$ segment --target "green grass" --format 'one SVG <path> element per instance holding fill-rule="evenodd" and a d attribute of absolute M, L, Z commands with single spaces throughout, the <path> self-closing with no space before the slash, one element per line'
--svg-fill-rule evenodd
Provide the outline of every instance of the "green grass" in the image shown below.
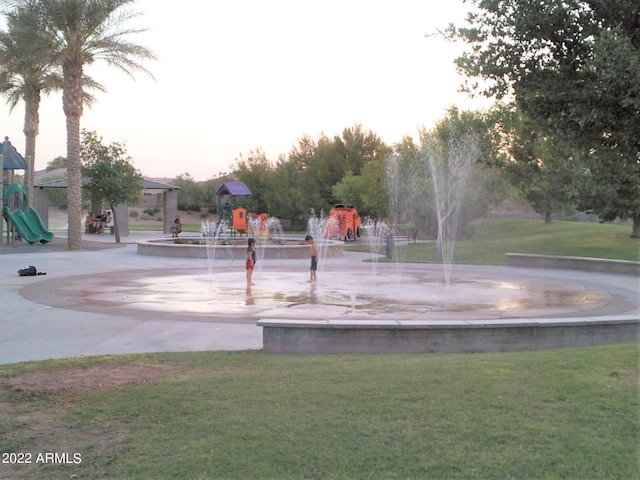
<path fill-rule="evenodd" d="M 546 478 L 585 479 L 640 478 L 638 438 L 640 434 L 639 346 L 629 344 L 600 347 L 519 353 L 358 356 L 268 356 L 258 353 L 186 353 L 94 358 L 0 366 L 0 379 L 31 371 L 48 371 L 106 363 L 155 363 L 175 366 L 166 377 L 138 386 L 92 391 L 68 391 L 45 395 L 31 395 L 6 389 L 0 390 L 0 442 L 3 451 L 34 451 L 34 445 L 41 449 L 82 453 L 82 464 L 16 467 L 0 464 L 0 478 L 211 479 L 521 479 Z M 39 418 L 38 428 L 32 428 L 24 418 Z"/>
<path fill-rule="evenodd" d="M 575 222 L 554 222 L 546 225 L 543 221 L 525 220 L 483 220 L 475 222 L 467 227 L 468 234 L 466 238 L 457 242 L 454 247 L 454 263 L 469 264 L 506 264 L 506 253 L 524 253 L 529 254 L 575 256 L 640 261 L 640 240 L 631 238 L 631 227 L 619 225 Z M 409 262 L 439 262 L 435 242 L 397 246 L 396 259 Z M 353 250 L 368 250 L 367 246 L 348 246 Z M 379 253 L 385 253 L 382 248 Z"/>

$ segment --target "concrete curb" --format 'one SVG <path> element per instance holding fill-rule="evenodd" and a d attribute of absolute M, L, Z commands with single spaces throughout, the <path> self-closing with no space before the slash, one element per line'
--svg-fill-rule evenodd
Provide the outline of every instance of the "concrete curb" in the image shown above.
<path fill-rule="evenodd" d="M 533 268 L 556 269 L 568 269 L 584 271 L 607 273 L 631 275 L 640 276 L 640 262 L 604 259 L 585 257 L 559 256 L 549 256 L 526 254 L 507 253 L 507 265 L 511 266 Z"/>

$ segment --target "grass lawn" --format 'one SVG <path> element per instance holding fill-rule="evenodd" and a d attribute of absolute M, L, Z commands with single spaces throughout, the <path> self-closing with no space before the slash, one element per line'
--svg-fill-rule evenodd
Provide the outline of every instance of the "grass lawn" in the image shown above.
<path fill-rule="evenodd" d="M 534 220 L 480 220 L 468 226 L 469 236 L 456 243 L 454 250 L 454 263 L 498 265 L 506 264 L 506 253 L 520 253 L 546 255 L 562 255 L 640 261 L 640 240 L 631 238 L 631 226 L 575 222 L 555 222 L 548 224 Z M 400 261 L 433 263 L 439 261 L 437 254 L 435 242 L 396 246 L 395 259 Z M 351 245 L 346 249 L 359 250 L 369 250 L 367 246 L 357 246 Z M 385 253 L 381 248 L 380 253 Z"/>
<path fill-rule="evenodd" d="M 639 479 L 640 406 L 638 344 L 519 353 L 352 356 L 268 356 L 257 352 L 156 354 L 51 361 L 0 366 L 1 452 L 29 452 L 31 465 L 0 464 L 0 478 L 209 479 L 571 479 Z M 158 369 L 159 375 L 133 386 L 100 387 L 109 378 L 95 378 L 92 385 L 56 387 L 53 378 L 72 378 L 71 372 L 99 367 L 117 369 L 135 365 Z M 81 463 L 64 465 L 35 463 L 39 452 L 66 452 L 80 455 Z M 47 391 L 33 387 L 39 382 L 52 388 Z"/>

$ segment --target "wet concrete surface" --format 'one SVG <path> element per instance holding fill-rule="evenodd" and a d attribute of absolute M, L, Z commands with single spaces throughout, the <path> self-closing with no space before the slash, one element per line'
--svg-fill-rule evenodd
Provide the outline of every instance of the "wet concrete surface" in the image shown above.
<path fill-rule="evenodd" d="M 205 259 L 154 257 L 137 254 L 135 242 L 139 239 L 159 237 L 158 232 L 126 236 L 121 245 L 116 245 L 112 236 L 86 239 L 80 252 L 66 251 L 66 238 L 57 237 L 51 244 L 0 246 L 0 363 L 91 355 L 172 351 L 261 349 L 262 329 L 255 323 L 262 318 L 375 320 L 386 319 L 448 320 L 543 317 L 556 318 L 590 316 L 638 315 L 639 279 L 632 276 L 509 267 L 454 266 L 452 286 L 447 289 L 443 282 L 442 266 L 436 265 L 387 265 L 365 262 L 372 255 L 346 252 L 344 257 L 322 261 L 316 284 L 308 283 L 308 259 L 263 261 L 254 275 L 255 285 L 247 289 L 243 261 L 228 261 L 212 265 Z M 33 264 L 47 276 L 17 277 L 17 269 Z"/>

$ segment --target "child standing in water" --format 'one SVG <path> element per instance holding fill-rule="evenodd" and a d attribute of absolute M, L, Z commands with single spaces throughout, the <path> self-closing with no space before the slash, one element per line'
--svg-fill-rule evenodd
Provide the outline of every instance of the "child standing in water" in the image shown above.
<path fill-rule="evenodd" d="M 246 267 L 247 287 L 255 284 L 252 281 L 252 276 L 256 261 L 255 238 L 249 238 L 248 243 L 246 263 Z"/>
<path fill-rule="evenodd" d="M 305 238 L 305 243 L 310 245 L 310 252 L 311 260 L 310 271 L 310 275 L 309 282 L 313 282 L 316 281 L 316 274 L 318 262 L 318 252 L 317 245 L 311 235 L 307 235 Z"/>

